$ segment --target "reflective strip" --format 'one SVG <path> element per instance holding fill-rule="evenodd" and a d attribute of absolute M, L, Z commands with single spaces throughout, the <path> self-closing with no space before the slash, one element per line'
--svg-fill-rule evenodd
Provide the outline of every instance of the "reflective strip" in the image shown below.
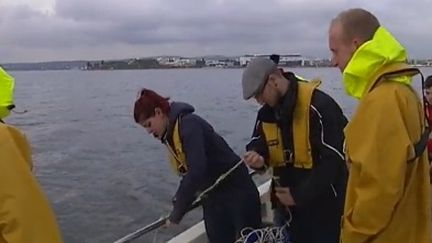
<path fill-rule="evenodd" d="M 343 160 L 345 160 L 345 156 L 335 148 L 332 146 L 328 144 L 324 141 L 324 129 L 322 120 L 322 116 L 318 110 L 312 105 L 311 104 L 311 108 L 318 114 L 320 123 L 321 125 L 321 140 L 322 144 L 328 148 L 333 151 Z"/>

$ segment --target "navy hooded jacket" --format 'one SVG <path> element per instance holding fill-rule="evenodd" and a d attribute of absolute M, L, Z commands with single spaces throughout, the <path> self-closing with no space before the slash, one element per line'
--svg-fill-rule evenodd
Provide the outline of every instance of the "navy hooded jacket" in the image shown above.
<path fill-rule="evenodd" d="M 188 169 L 187 173 L 183 176 L 173 201 L 174 208 L 169 218 L 171 222 L 176 223 L 180 221 L 199 193 L 213 184 L 219 176 L 227 171 L 237 163 L 240 159 L 221 136 L 215 132 L 212 126 L 205 120 L 199 116 L 193 113 L 194 109 L 191 105 L 179 102 L 172 102 L 169 114 L 169 123 L 165 139 L 171 145 L 173 145 L 173 131 L 175 122 L 179 117 L 179 133 L 186 159 Z M 224 197 L 223 193 L 231 193 L 226 190 L 227 187 L 235 188 L 244 188 L 250 178 L 248 171 L 244 164 L 236 169 L 228 178 L 209 194 L 214 194 L 208 196 L 214 196 L 219 193 L 213 200 Z"/>

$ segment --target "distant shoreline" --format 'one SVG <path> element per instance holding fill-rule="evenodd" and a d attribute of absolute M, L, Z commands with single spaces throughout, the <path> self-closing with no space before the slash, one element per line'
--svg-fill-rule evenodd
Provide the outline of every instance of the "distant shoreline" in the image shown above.
<path fill-rule="evenodd" d="M 197 69 L 212 70 L 235 69 L 243 69 L 246 67 L 228 67 L 224 68 L 210 67 L 186 67 L 188 68 L 183 67 L 181 68 L 157 68 L 135 69 L 96 69 L 92 70 L 74 69 L 6 69 L 7 71 L 14 72 L 25 72 L 38 71 L 42 72 L 51 71 L 82 71 L 93 72 L 108 71 L 106 72 L 113 71 L 131 71 L 158 70 L 166 70 Z M 282 66 L 280 67 L 286 69 L 284 70 L 289 70 L 290 68 L 301 69 L 319 69 L 330 68 L 334 68 L 336 67 L 326 66 L 318 66 L 314 67 L 310 66 L 294 66 L 290 67 Z M 414 67 L 421 68 L 432 68 L 432 66 L 420 65 L 413 65 Z"/>
<path fill-rule="evenodd" d="M 89 61 L 82 60 L 74 61 L 59 61 L 31 63 L 18 63 L 0 64 L 6 71 L 57 71 L 74 70 L 93 71 L 130 70 L 140 70 L 195 69 L 205 68 L 214 69 L 241 69 L 245 67 L 252 58 L 259 57 L 263 57 L 268 58 L 268 55 L 246 55 L 237 57 L 226 57 L 222 56 L 193 58 L 177 57 L 137 58 L 118 60 L 111 60 Z M 299 54 L 293 54 L 289 55 L 277 55 L 280 57 L 279 66 L 285 68 L 321 68 L 332 67 L 331 60 L 329 59 L 308 58 L 304 57 Z M 432 60 L 416 60 L 414 59 L 409 61 L 409 64 L 419 67 L 432 67 Z"/>
<path fill-rule="evenodd" d="M 126 69 L 92 69 L 90 70 L 73 68 L 75 69 L 9 69 L 5 68 L 5 70 L 15 72 L 39 71 L 84 71 L 88 72 L 101 71 L 123 71 L 144 70 L 173 70 L 196 69 L 213 70 L 234 69 L 243 69 L 247 67 L 222 67 L 224 68 L 216 67 L 172 67 L 170 68 L 156 68 Z M 310 69 L 329 68 L 333 68 L 335 67 L 327 66 L 279 66 L 282 68 L 287 69 L 291 68 L 300 69 Z"/>

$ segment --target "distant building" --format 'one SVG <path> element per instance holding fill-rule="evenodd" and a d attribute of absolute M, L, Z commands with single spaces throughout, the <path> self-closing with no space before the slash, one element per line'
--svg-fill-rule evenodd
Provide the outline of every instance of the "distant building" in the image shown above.
<path fill-rule="evenodd" d="M 243 67 L 247 66 L 248 63 L 253 59 L 259 57 L 263 57 L 268 58 L 271 56 L 269 55 L 260 55 L 256 54 L 254 55 L 248 55 L 240 56 L 239 58 L 239 62 L 240 66 L 244 66 Z"/>
<path fill-rule="evenodd" d="M 197 65 L 196 64 L 196 59 L 186 58 L 180 58 L 179 61 L 179 65 L 183 67 L 188 67 Z"/>
<path fill-rule="evenodd" d="M 278 55 L 280 56 L 279 63 L 280 66 L 310 66 L 312 61 L 304 57 L 300 54 L 281 54 L 283 55 Z M 245 55 L 240 57 L 239 58 L 239 62 L 240 66 L 245 66 L 254 58 L 259 57 L 270 58 L 270 55 Z"/>
<path fill-rule="evenodd" d="M 205 61 L 205 65 L 209 67 L 215 67 L 219 65 L 219 60 L 215 60 L 207 59 Z"/>
<path fill-rule="evenodd" d="M 178 65 L 179 61 L 180 58 L 178 57 L 158 57 L 157 60 L 161 65 L 166 66 L 174 66 Z"/>
<path fill-rule="evenodd" d="M 157 60 L 160 64 L 164 66 L 179 67 L 188 67 L 195 66 L 196 64 L 196 59 L 187 58 L 181 57 L 161 57 L 157 58 Z"/>
<path fill-rule="evenodd" d="M 305 66 L 305 63 L 306 59 L 299 54 L 286 54 L 284 55 L 280 55 L 280 59 L 279 64 L 281 66 Z"/>
<path fill-rule="evenodd" d="M 220 67 L 218 68 L 234 67 L 239 66 L 239 64 L 238 60 L 234 59 L 232 59 L 226 58 L 228 59 L 216 60 L 211 59 L 205 60 L 205 62 L 206 66 L 211 67 Z"/>

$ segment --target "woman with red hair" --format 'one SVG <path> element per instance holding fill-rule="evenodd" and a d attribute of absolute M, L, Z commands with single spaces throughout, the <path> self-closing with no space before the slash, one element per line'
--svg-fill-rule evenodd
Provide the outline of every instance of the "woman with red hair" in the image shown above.
<path fill-rule="evenodd" d="M 178 224 L 200 192 L 213 185 L 219 177 L 241 161 L 221 136 L 215 132 L 212 126 L 205 120 L 194 113 L 194 108 L 189 104 L 178 102 L 169 102 L 169 98 L 163 97 L 150 89 L 142 89 L 134 107 L 134 120 L 145 128 L 147 132 L 165 144 L 169 152 L 171 164 L 176 173 L 182 177 L 180 184 L 175 195 L 174 207 L 169 217 L 167 224 L 173 223 Z M 251 178 L 245 165 L 242 164 L 212 190 L 208 193 L 202 203 L 206 232 L 211 243 L 227 243 L 234 242 L 239 235 L 241 229 L 248 227 L 257 228 L 261 226 L 259 194 L 255 185 Z"/>

